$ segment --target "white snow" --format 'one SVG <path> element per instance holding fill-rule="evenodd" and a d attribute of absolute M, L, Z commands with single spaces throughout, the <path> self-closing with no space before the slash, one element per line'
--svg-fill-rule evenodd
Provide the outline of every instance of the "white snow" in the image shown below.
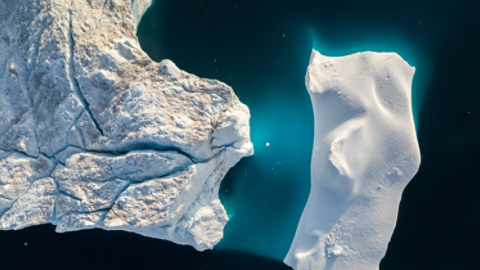
<path fill-rule="evenodd" d="M 414 68 L 395 53 L 375 53 L 371 52 L 359 53 L 343 57 L 327 57 L 313 50 L 306 77 L 306 85 L 310 94 L 314 109 L 315 121 L 315 135 L 311 166 L 311 192 L 297 229 L 295 237 L 289 252 L 284 261 L 288 265 L 297 270 L 371 270 L 378 269 L 379 264 L 385 253 L 396 223 L 397 214 L 402 192 L 419 168 L 420 156 L 412 113 L 411 90 Z"/>

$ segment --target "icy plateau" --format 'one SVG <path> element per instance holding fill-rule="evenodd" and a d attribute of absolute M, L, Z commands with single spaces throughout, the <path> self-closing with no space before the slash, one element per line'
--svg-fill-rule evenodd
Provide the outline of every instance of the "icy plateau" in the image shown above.
<path fill-rule="evenodd" d="M 135 32 L 142 15 L 151 4 L 151 0 L 36 0 L 9 1 L 0 0 L 0 105 L 0 229 L 7 230 L 48 223 L 54 224 L 58 233 L 93 228 L 130 231 L 143 235 L 189 245 L 201 250 L 212 248 L 223 236 L 223 230 L 228 218 L 218 196 L 219 185 L 227 171 L 243 157 L 254 154 L 250 139 L 249 110 L 238 99 L 230 87 L 216 80 L 202 79 L 181 70 L 170 61 L 154 62 L 140 48 Z"/>

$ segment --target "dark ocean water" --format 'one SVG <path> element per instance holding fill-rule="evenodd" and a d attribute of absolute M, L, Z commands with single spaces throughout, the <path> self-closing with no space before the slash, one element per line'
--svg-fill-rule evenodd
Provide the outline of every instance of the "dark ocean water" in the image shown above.
<path fill-rule="evenodd" d="M 422 164 L 419 172 L 404 192 L 397 226 L 386 256 L 381 265 L 381 270 L 480 269 L 478 258 L 480 238 L 480 177 L 478 171 L 480 160 L 480 1 L 453 0 L 396 0 L 386 1 L 338 0 L 334 1 L 312 0 L 245 0 L 241 1 L 217 0 L 156 0 L 143 18 L 138 33 L 141 46 L 154 60 L 171 59 L 182 69 L 199 76 L 218 79 L 232 86 L 241 101 L 249 106 L 252 115 L 251 124 L 255 155 L 242 161 L 230 171 L 222 185 L 220 197 L 231 219 L 225 230 L 225 237 L 215 250 L 201 253 L 190 248 L 126 233 L 95 230 L 55 235 L 53 226 L 40 226 L 16 232 L 0 232 L 0 269 L 143 269 L 180 270 L 291 269 L 280 262 L 287 252 L 309 192 L 310 174 L 310 159 L 313 141 L 313 110 L 303 82 L 312 47 L 326 55 L 335 56 L 367 50 L 396 52 L 417 68 L 413 88 L 415 118 L 422 155 Z"/>

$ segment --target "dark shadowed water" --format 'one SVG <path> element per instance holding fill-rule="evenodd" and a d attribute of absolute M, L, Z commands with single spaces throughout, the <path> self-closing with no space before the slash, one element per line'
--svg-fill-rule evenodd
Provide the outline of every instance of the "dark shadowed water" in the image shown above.
<path fill-rule="evenodd" d="M 105 232 L 97 230 L 55 235 L 53 226 L 43 226 L 16 232 L 0 232 L 0 269 L 54 269 L 203 269 L 260 269 L 290 269 L 280 262 L 287 252 L 309 192 L 310 172 L 310 158 L 313 140 L 313 110 L 303 82 L 312 47 L 327 55 L 334 56 L 369 50 L 397 52 L 416 68 L 413 90 L 415 117 L 422 154 L 422 165 L 418 174 L 405 190 L 400 210 L 398 224 L 387 254 L 381 265 L 381 270 L 477 269 L 480 237 L 479 173 L 480 133 L 480 1 L 472 0 L 390 0 L 337 0 L 333 1 L 313 0 L 245 0 L 241 1 L 217 0 L 157 0 L 141 21 L 138 32 L 141 45 L 154 60 L 171 59 L 180 68 L 201 77 L 216 78 L 232 86 L 238 96 L 251 110 L 252 141 L 255 145 L 255 156 L 243 160 L 226 176 L 221 189 L 221 199 L 231 218 L 225 230 L 225 237 L 215 250 L 201 253 L 190 248 L 122 232 Z"/>

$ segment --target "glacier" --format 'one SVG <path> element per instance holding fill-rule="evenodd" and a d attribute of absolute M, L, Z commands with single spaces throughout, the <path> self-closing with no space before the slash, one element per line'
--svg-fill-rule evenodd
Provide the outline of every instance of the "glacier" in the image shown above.
<path fill-rule="evenodd" d="M 136 36 L 136 29 L 142 16 L 151 4 L 151 0 L 32 0 L 12 1 L 0 0 L 0 97 L 0 230 L 14 230 L 47 223 L 55 224 L 57 233 L 96 228 L 111 230 L 121 230 L 192 246 L 199 250 L 210 249 L 221 240 L 228 217 L 218 197 L 220 183 L 227 171 L 243 157 L 253 155 L 253 146 L 250 140 L 249 110 L 237 97 L 230 86 L 216 80 L 200 78 L 181 70 L 170 59 L 156 63 L 141 49 Z"/>
<path fill-rule="evenodd" d="M 311 192 L 297 228 L 294 240 L 283 262 L 297 270 L 343 270 L 347 269 L 366 270 L 379 269 L 379 264 L 385 253 L 396 223 L 398 209 L 403 190 L 419 169 L 420 161 L 420 152 L 416 135 L 411 103 L 411 87 L 415 69 L 395 53 L 382 53 L 366 52 L 340 57 L 326 57 L 313 49 L 306 77 L 306 84 L 314 109 L 315 127 L 314 144 L 311 163 Z"/>

